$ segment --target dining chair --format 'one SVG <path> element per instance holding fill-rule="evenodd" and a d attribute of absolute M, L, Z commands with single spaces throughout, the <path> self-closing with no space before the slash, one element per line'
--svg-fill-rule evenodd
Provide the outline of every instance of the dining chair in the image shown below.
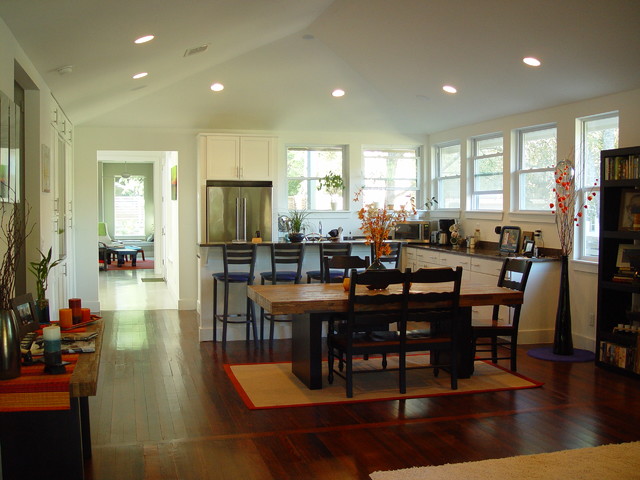
<path fill-rule="evenodd" d="M 342 282 L 344 278 L 348 277 L 351 270 L 354 269 L 365 269 L 370 265 L 369 256 L 365 256 L 364 259 L 358 256 L 346 255 L 335 255 L 331 257 L 325 257 L 324 260 L 325 283 L 337 283 Z"/>
<path fill-rule="evenodd" d="M 334 374 L 344 378 L 346 382 L 346 397 L 353 398 L 353 360 L 355 356 L 394 353 L 400 353 L 400 338 L 396 331 L 389 331 L 389 325 L 400 322 L 403 315 L 403 289 L 405 285 L 405 274 L 396 269 L 359 272 L 352 269 L 348 301 L 348 310 L 344 327 L 328 332 L 327 338 L 328 354 L 328 382 L 333 384 Z M 369 290 L 367 286 L 385 284 L 395 288 L 391 290 Z M 345 371 L 333 368 L 336 357 L 347 366 Z"/>
<path fill-rule="evenodd" d="M 510 360 L 510 368 L 512 372 L 517 372 L 517 343 L 520 317 L 522 304 L 505 306 L 502 310 L 499 305 L 494 305 L 491 319 L 472 319 L 472 326 L 473 350 L 474 356 L 478 352 L 490 352 L 490 356 L 481 358 L 491 359 L 494 364 L 499 360 Z M 498 280 L 498 287 L 504 287 L 523 292 L 525 291 L 532 265 L 532 261 L 512 258 L 507 258 L 503 263 Z M 498 347 L 507 353 L 498 357 Z M 481 339 L 481 344 L 477 341 Z"/>
<path fill-rule="evenodd" d="M 391 250 L 389 254 L 380 257 L 379 261 L 384 264 L 388 264 L 389 267 L 397 269 L 400 268 L 400 263 L 402 248 L 402 242 L 386 242 L 389 246 Z M 371 258 L 375 260 L 375 248 L 373 242 L 371 245 Z"/>
<path fill-rule="evenodd" d="M 302 267 L 304 256 L 304 243 L 275 243 L 271 245 L 271 271 L 260 272 L 261 284 L 272 283 L 270 284 L 290 283 L 299 284 L 302 277 Z M 264 308 L 260 308 L 260 331 L 261 341 L 264 337 L 264 324 L 265 318 L 270 324 L 270 330 L 269 339 L 272 343 L 274 336 L 274 330 L 275 322 L 286 322 L 290 323 L 292 320 L 291 316 L 285 315 L 275 315 L 264 312 Z M 279 266 L 286 268 L 279 270 Z"/>
<path fill-rule="evenodd" d="M 323 282 L 332 283 L 326 280 L 325 267 L 325 259 L 337 255 L 351 255 L 352 245 L 351 243 L 330 242 L 332 243 L 319 242 L 319 253 L 320 269 L 308 271 L 306 272 L 307 278 L 307 283 L 311 283 L 312 280 L 317 280 Z M 344 276 L 342 271 L 338 270 L 329 270 L 329 278 L 335 282 L 341 282 Z"/>
<path fill-rule="evenodd" d="M 222 322 L 222 347 L 226 349 L 227 327 L 229 323 L 235 324 L 246 323 L 246 340 L 250 340 L 250 325 L 252 329 L 254 341 L 257 345 L 257 332 L 254 303 L 246 296 L 245 313 L 229 313 L 229 301 L 230 285 L 235 284 L 241 284 L 252 285 L 254 280 L 254 274 L 256 259 L 256 244 L 224 244 L 222 248 L 223 272 L 213 273 L 213 341 L 217 341 L 217 321 Z M 223 309 L 221 314 L 218 313 L 218 282 L 223 285 Z"/>
<path fill-rule="evenodd" d="M 404 322 L 400 327 L 401 352 L 399 361 L 401 394 L 406 392 L 406 354 L 409 352 L 430 351 L 430 368 L 434 368 L 434 375 L 438 376 L 440 368 L 449 368 L 452 389 L 457 389 L 458 371 L 458 350 L 457 333 L 460 316 L 459 304 L 462 278 L 462 267 L 453 268 L 422 268 L 412 273 L 408 268 L 406 273 L 407 289 L 407 314 Z M 417 325 L 421 328 L 409 330 L 408 321 L 412 326 Z"/>

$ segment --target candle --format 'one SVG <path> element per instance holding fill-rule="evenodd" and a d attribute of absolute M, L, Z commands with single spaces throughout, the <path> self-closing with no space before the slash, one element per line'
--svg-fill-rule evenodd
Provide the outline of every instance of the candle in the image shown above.
<path fill-rule="evenodd" d="M 345 291 L 349 291 L 350 287 L 350 279 L 349 277 L 345 277 L 343 280 L 343 287 Z"/>
<path fill-rule="evenodd" d="M 69 307 L 72 311 L 72 323 L 77 324 L 82 322 L 81 299 L 79 298 L 70 298 L 68 302 L 69 302 Z"/>
<path fill-rule="evenodd" d="M 65 328 L 69 328 L 73 326 L 72 310 L 69 308 L 64 308 L 59 310 L 59 323 L 60 327 Z"/>
<path fill-rule="evenodd" d="M 85 322 L 89 322 L 91 319 L 91 315 L 90 308 L 82 308 L 81 311 L 82 315 L 81 315 L 83 324 Z"/>
<path fill-rule="evenodd" d="M 45 365 L 58 365 L 62 362 L 61 355 L 61 335 L 59 326 L 51 326 L 43 328 L 44 354 Z"/>

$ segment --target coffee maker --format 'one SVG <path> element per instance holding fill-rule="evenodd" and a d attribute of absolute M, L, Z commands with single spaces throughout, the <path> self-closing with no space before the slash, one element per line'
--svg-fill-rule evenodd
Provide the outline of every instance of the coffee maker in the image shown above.
<path fill-rule="evenodd" d="M 451 234 L 449 230 L 450 226 L 456 223 L 456 219 L 439 219 L 439 230 L 441 235 L 438 237 L 441 239 L 439 243 L 442 244 L 450 244 Z M 445 241 L 442 241 L 443 235 L 444 234 Z"/>

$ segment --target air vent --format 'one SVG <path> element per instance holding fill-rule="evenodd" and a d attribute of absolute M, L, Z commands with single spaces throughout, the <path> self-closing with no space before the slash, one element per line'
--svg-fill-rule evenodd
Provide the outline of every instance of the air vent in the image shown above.
<path fill-rule="evenodd" d="M 185 50 L 184 57 L 186 57 L 201 53 L 207 50 L 209 45 L 205 44 L 200 46 Z"/>

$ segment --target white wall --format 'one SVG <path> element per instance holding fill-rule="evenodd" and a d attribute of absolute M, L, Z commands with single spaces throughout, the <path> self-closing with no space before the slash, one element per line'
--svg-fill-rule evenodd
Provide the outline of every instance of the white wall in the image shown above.
<path fill-rule="evenodd" d="M 461 141 L 462 151 L 462 158 L 468 158 L 467 143 L 470 137 L 491 133 L 502 132 L 504 136 L 504 162 L 505 166 L 504 193 L 504 212 L 499 219 L 474 218 L 470 215 L 459 212 L 464 232 L 472 232 L 478 226 L 482 231 L 482 240 L 497 242 L 499 236 L 493 233 L 495 225 L 516 225 L 527 231 L 542 229 L 545 247 L 559 248 L 559 241 L 553 216 L 549 214 L 530 216 L 510 212 L 510 175 L 513 149 L 511 133 L 514 129 L 556 122 L 558 131 L 558 157 L 567 156 L 575 146 L 576 134 L 575 130 L 577 118 L 614 111 L 619 111 L 620 125 L 619 147 L 626 147 L 640 145 L 640 89 L 627 92 L 606 96 L 584 101 L 497 119 L 437 133 L 429 136 L 430 146 L 445 142 L 457 140 Z M 597 308 L 597 265 L 573 261 L 571 265 L 570 277 L 573 338 L 575 347 L 593 349 L 595 344 L 595 327 L 591 324 Z M 549 291 L 549 301 L 556 302 L 557 292 Z"/>

